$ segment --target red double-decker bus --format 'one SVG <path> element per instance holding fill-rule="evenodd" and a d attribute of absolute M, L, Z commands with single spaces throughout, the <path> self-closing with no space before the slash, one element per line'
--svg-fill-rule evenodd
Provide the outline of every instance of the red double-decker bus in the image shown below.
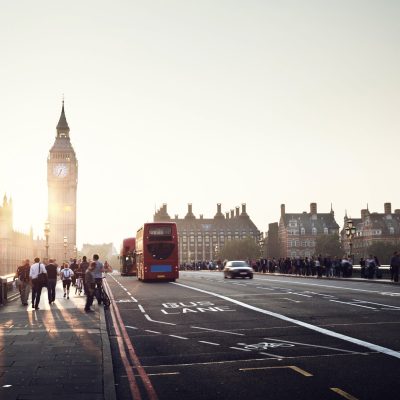
<path fill-rule="evenodd" d="M 139 280 L 164 280 L 175 281 L 179 276 L 178 243 L 177 228 L 175 223 L 165 222 L 146 223 L 137 231 L 136 240 L 136 253 L 137 275 Z"/>
<path fill-rule="evenodd" d="M 136 276 L 137 274 L 136 260 L 135 251 L 136 245 L 135 247 L 136 238 L 127 238 L 123 240 L 123 241 L 120 253 L 120 272 L 122 276 L 128 275 L 129 276 Z"/>

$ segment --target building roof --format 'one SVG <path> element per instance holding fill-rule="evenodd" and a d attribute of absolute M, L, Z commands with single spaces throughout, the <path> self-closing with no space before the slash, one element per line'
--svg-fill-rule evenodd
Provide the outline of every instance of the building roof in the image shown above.
<path fill-rule="evenodd" d="M 65 131 L 69 131 L 69 127 L 66 118 L 64 108 L 64 100 L 62 103 L 62 109 L 59 121 L 56 128 L 58 132 L 59 131 L 61 130 Z"/>
<path fill-rule="evenodd" d="M 302 212 L 304 213 L 292 213 L 284 214 L 282 221 L 284 223 L 285 227 L 289 227 L 289 223 L 296 220 L 298 228 L 304 228 L 306 233 L 312 233 L 312 229 L 316 228 L 318 232 L 323 232 L 326 227 L 329 231 L 334 230 L 339 230 L 339 226 L 335 220 L 333 212 L 327 213 L 317 213 L 317 214 Z"/>

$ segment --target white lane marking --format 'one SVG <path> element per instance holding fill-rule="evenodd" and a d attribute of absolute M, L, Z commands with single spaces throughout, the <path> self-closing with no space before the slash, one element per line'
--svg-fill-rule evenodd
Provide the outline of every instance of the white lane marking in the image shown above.
<path fill-rule="evenodd" d="M 125 328 L 134 329 L 136 330 L 139 329 L 139 328 L 131 326 L 125 326 Z"/>
<path fill-rule="evenodd" d="M 290 294 L 306 297 L 310 298 L 313 296 L 298 293 L 292 292 L 288 292 L 285 294 Z"/>
<path fill-rule="evenodd" d="M 132 296 L 131 295 L 131 299 L 134 301 L 132 302 L 138 302 L 138 300 Z"/>
<path fill-rule="evenodd" d="M 304 282 L 288 281 L 275 280 L 271 281 L 266 279 L 259 278 L 255 278 L 259 281 L 264 281 L 270 284 L 274 282 L 277 282 L 289 284 L 293 284 L 309 286 L 325 287 L 333 289 L 342 289 L 347 291 L 351 290 L 352 291 L 357 291 L 371 293 L 378 293 L 384 295 L 392 295 L 396 296 L 399 295 L 400 297 L 400 293 L 396 292 L 385 292 L 374 290 L 361 289 L 349 287 L 345 287 L 328 285 L 311 283 Z M 286 289 L 284 288 L 279 288 L 282 289 Z"/>
<path fill-rule="evenodd" d="M 138 307 L 142 313 L 145 313 L 145 311 L 143 307 L 139 304 Z"/>
<path fill-rule="evenodd" d="M 255 287 L 258 289 L 269 290 L 273 291 L 276 289 L 271 288 L 261 287 Z"/>
<path fill-rule="evenodd" d="M 173 284 L 217 297 L 252 310 L 258 312 L 283 320 L 326 335 L 368 348 L 368 349 L 400 359 L 400 352 L 358 339 L 345 335 L 323 328 L 307 323 L 267 310 L 262 309 L 222 295 L 175 282 Z"/>
<path fill-rule="evenodd" d="M 130 296 L 131 296 L 131 293 L 129 292 L 126 293 Z"/>
<path fill-rule="evenodd" d="M 281 298 L 284 299 L 297 303 L 300 303 L 300 301 L 298 301 L 288 298 Z"/>
<path fill-rule="evenodd" d="M 175 323 L 171 323 L 167 322 L 154 320 L 149 316 L 146 314 L 145 313 L 145 317 L 148 321 L 162 324 L 175 326 L 176 325 Z"/>
<path fill-rule="evenodd" d="M 365 306 L 358 304 L 353 303 L 351 302 L 347 302 L 335 300 L 331 300 L 329 301 L 334 302 L 348 305 L 353 306 L 365 308 L 375 310 L 377 309 L 374 307 Z"/>
<path fill-rule="evenodd" d="M 362 300 L 354 299 L 353 300 L 353 301 L 362 303 L 363 304 L 370 304 L 377 305 L 390 308 L 396 309 L 400 309 L 400 307 L 396 306 L 386 305 L 387 304 L 376 303 Z"/>
<path fill-rule="evenodd" d="M 175 335 L 168 335 L 168 336 L 180 339 L 187 340 L 190 338 L 184 337 L 183 337 Z"/>
<path fill-rule="evenodd" d="M 233 347 L 229 347 L 232 349 L 243 351 L 250 352 L 251 350 L 243 348 Z"/>
<path fill-rule="evenodd" d="M 194 326 L 191 326 L 191 328 L 204 330 L 208 331 L 224 333 L 234 335 L 241 336 L 245 336 L 245 334 L 237 333 L 228 331 L 218 330 L 206 328 Z"/>
<path fill-rule="evenodd" d="M 220 346 L 220 344 L 206 341 L 200 341 L 202 340 L 198 341 L 201 343 L 208 344 L 216 346 Z"/>
<path fill-rule="evenodd" d="M 145 331 L 150 333 L 161 334 L 161 332 L 150 330 L 145 330 Z"/>
<path fill-rule="evenodd" d="M 286 357 L 283 356 L 274 354 L 272 354 L 264 352 L 259 352 L 259 354 L 270 356 L 274 358 L 276 358 L 280 360 Z"/>
<path fill-rule="evenodd" d="M 342 349 L 333 347 L 317 345 L 314 345 L 306 343 L 297 342 L 291 341 L 281 340 L 274 338 L 263 338 L 263 339 L 277 342 L 281 342 L 285 343 L 294 344 L 307 347 L 313 347 L 326 349 L 339 351 L 347 353 L 356 354 L 364 354 L 358 352 L 347 350 Z"/>

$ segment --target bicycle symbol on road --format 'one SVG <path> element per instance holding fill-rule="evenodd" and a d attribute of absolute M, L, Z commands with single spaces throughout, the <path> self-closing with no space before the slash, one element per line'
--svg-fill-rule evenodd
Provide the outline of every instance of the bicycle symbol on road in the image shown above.
<path fill-rule="evenodd" d="M 253 350 L 263 350 L 279 348 L 288 347 L 294 347 L 294 344 L 286 343 L 260 342 L 262 343 L 253 344 L 237 343 L 240 345 L 244 346 L 244 349 Z"/>

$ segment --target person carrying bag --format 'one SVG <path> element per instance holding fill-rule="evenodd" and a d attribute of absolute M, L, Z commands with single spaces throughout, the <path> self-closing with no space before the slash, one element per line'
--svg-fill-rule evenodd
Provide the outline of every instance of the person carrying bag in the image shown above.
<path fill-rule="evenodd" d="M 47 272 L 44 264 L 40 263 L 40 258 L 36 257 L 34 260 L 35 262 L 30 268 L 29 276 L 30 278 L 32 289 L 32 308 L 35 308 L 35 311 L 39 309 L 40 298 L 41 296 L 42 287 L 47 285 Z"/>

